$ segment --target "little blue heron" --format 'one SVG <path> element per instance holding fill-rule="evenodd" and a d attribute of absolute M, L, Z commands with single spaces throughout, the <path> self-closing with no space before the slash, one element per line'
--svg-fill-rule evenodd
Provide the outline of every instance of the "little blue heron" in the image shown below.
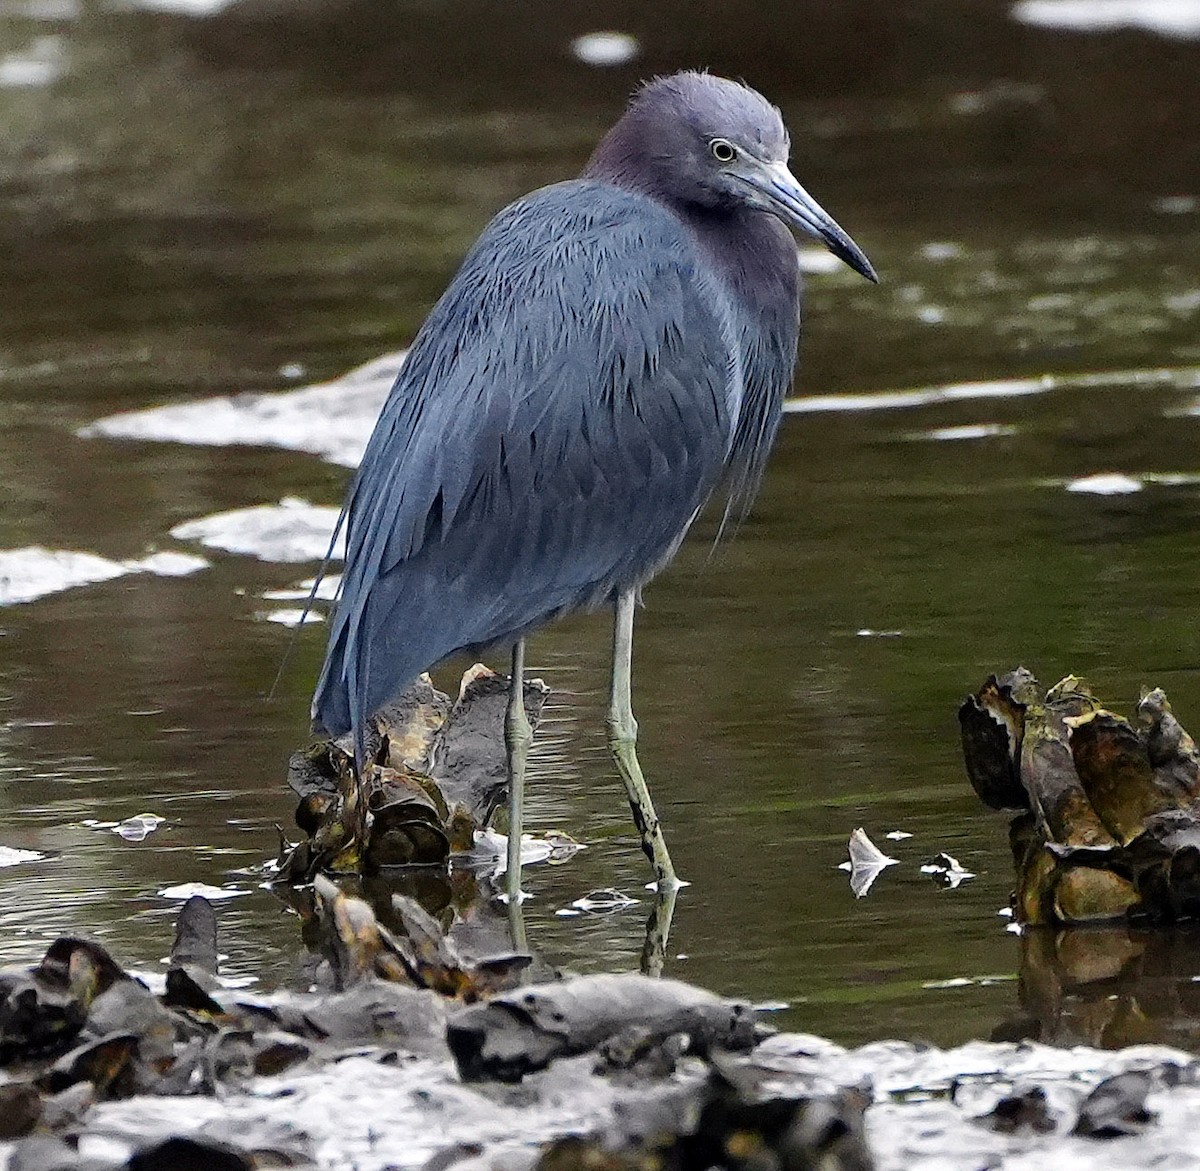
<path fill-rule="evenodd" d="M 723 487 L 727 510 L 744 510 L 758 485 L 794 368 L 799 329 L 800 276 L 792 227 L 815 237 L 859 274 L 877 279 L 863 252 L 798 183 L 788 169 L 789 139 L 779 111 L 749 87 L 704 73 L 685 72 L 643 85 L 596 149 L 580 178 L 543 188 L 509 205 L 488 225 L 417 335 L 375 427 L 345 504 L 347 551 L 341 591 L 313 704 L 314 723 L 334 737 L 351 732 L 361 771 L 367 719 L 420 673 L 456 653 L 511 644 L 511 685 L 505 723 L 509 787 L 508 894 L 518 897 L 525 762 L 532 735 L 523 704 L 526 636 L 557 616 L 611 602 L 615 608 L 608 739 L 660 890 L 679 885 L 635 752 L 637 725 L 630 705 L 633 616 L 641 588 L 666 565 L 710 496 Z"/>

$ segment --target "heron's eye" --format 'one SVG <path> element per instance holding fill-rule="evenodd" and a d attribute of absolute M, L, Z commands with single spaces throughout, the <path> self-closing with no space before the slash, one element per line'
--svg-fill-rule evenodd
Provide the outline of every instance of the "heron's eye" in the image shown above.
<path fill-rule="evenodd" d="M 716 160 L 722 163 L 728 163 L 733 161 L 737 153 L 736 148 L 727 140 L 720 138 L 714 138 L 709 144 L 711 153 Z"/>

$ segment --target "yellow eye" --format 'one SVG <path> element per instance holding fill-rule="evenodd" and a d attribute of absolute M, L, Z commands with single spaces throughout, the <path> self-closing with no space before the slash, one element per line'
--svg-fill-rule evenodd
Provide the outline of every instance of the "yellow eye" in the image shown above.
<path fill-rule="evenodd" d="M 722 163 L 732 162 L 736 156 L 736 148 L 727 140 L 720 138 L 714 138 L 709 144 L 711 153 L 716 160 Z"/>

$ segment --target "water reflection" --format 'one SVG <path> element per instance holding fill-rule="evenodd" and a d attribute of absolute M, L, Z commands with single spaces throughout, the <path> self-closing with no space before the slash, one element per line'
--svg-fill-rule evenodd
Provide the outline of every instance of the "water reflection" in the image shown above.
<path fill-rule="evenodd" d="M 1020 982 L 1018 992 L 1021 1014 L 1012 1014 L 992 1031 L 995 1040 L 1031 1039 L 1065 1046 L 1088 1045 L 1109 1048 L 1156 1043 L 1188 1049 L 1200 1047 L 1200 933 L 1193 929 L 1140 931 L 1120 925 L 1059 932 L 1043 928 L 1028 928 L 1021 939 Z"/>

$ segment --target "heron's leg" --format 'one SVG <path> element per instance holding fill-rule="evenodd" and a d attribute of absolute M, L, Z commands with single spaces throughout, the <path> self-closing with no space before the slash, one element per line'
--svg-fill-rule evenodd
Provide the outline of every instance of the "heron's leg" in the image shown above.
<path fill-rule="evenodd" d="M 673 916 L 680 884 L 677 879 L 675 885 L 665 886 L 660 883 L 655 898 L 654 906 L 647 921 L 640 965 L 642 975 L 657 977 L 662 976 Z"/>
<path fill-rule="evenodd" d="M 509 816 L 506 885 L 510 908 L 520 908 L 521 842 L 523 823 L 524 785 L 527 755 L 532 741 L 532 730 L 526 714 L 524 702 L 524 675 L 525 639 L 519 639 L 513 646 L 509 694 L 505 720 L 505 740 L 509 786 Z M 521 949 L 524 945 L 523 940 L 514 939 L 514 945 Z"/>
<path fill-rule="evenodd" d="M 616 600 L 613 646 L 613 663 L 609 712 L 607 721 L 609 746 L 626 788 L 635 823 L 641 836 L 643 851 L 652 862 L 659 891 L 677 888 L 680 884 L 671 861 L 654 807 L 636 755 L 637 724 L 631 707 L 631 679 L 633 624 L 637 592 L 631 589 L 620 593 Z"/>

